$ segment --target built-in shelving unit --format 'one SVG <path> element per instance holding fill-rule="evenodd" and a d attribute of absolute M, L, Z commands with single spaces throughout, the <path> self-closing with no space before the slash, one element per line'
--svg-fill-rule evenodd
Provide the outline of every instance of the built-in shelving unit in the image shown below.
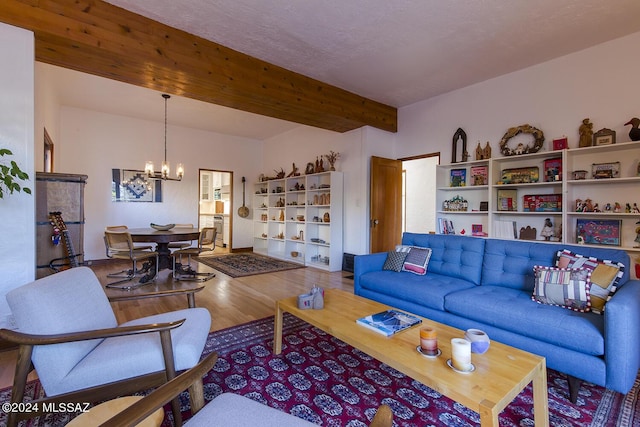
<path fill-rule="evenodd" d="M 574 244 L 578 243 L 577 219 L 620 220 L 620 249 L 640 253 L 640 245 L 634 241 L 636 224 L 640 219 L 640 214 L 633 211 L 633 203 L 640 203 L 640 178 L 639 174 L 640 142 L 626 142 L 616 144 L 540 152 L 531 154 L 500 157 L 484 160 L 437 166 L 437 217 L 452 221 L 457 235 L 463 230 L 470 236 L 474 225 L 481 225 L 484 232 L 491 237 L 503 237 L 504 224 L 516 222 L 516 233 L 523 227 L 535 227 L 537 231 L 536 239 L 544 241 L 540 234 L 547 218 L 551 219 L 557 234 L 552 240 Z M 524 201 L 525 196 L 541 196 L 545 199 L 554 198 L 558 200 L 558 211 L 525 210 Z M 539 176 L 535 182 L 511 183 L 504 171 L 524 168 L 538 168 Z M 619 162 L 619 173 L 617 177 L 594 179 L 592 169 L 594 164 L 613 163 Z M 487 185 L 472 185 L 471 170 L 478 166 L 487 166 L 488 180 Z M 445 202 L 456 198 L 464 199 L 468 206 L 466 211 L 444 210 Z M 601 212 L 576 212 L 576 202 L 582 200 L 590 199 L 593 205 L 597 204 Z M 453 169 L 464 169 L 466 173 L 465 187 L 451 187 Z M 561 167 L 557 174 L 545 174 L 545 164 L 556 161 Z M 584 171 L 585 179 L 575 179 L 574 171 Z M 504 203 L 512 193 L 516 195 L 513 204 Z M 621 205 L 620 212 L 612 212 L 616 202 Z M 480 202 L 486 202 L 487 210 L 480 211 Z M 626 212 L 627 203 L 631 205 L 632 211 Z M 607 203 L 613 207 L 610 211 L 606 211 Z"/>
<path fill-rule="evenodd" d="M 261 253 L 271 256 L 331 271 L 337 271 L 342 268 L 343 242 L 342 218 L 343 214 L 343 176 L 341 172 L 325 172 L 259 182 L 254 185 L 254 252 Z"/>

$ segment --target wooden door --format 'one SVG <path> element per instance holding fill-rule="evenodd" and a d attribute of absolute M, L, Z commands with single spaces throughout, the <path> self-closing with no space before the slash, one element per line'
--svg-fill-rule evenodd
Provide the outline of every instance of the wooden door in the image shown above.
<path fill-rule="evenodd" d="M 374 253 L 392 250 L 401 242 L 402 228 L 402 161 L 372 156 L 371 163 L 370 188 L 370 252 Z"/>

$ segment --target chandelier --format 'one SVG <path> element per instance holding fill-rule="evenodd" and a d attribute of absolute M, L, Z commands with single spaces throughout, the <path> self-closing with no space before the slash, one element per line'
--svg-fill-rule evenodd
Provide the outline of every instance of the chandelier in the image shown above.
<path fill-rule="evenodd" d="M 164 160 L 162 164 L 160 173 L 155 171 L 153 161 L 146 161 L 144 172 L 151 179 L 157 179 L 177 181 L 181 181 L 184 174 L 184 167 L 182 163 L 178 163 L 176 169 L 176 178 L 170 178 L 170 164 L 167 160 L 167 101 L 171 96 L 167 94 L 161 94 L 165 101 L 165 110 L 164 133 Z"/>

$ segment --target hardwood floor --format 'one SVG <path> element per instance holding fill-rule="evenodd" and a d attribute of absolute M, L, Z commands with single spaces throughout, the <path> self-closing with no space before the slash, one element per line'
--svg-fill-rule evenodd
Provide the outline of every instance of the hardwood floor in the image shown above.
<path fill-rule="evenodd" d="M 352 274 L 340 271 L 331 273 L 308 267 L 299 269 L 237 278 L 233 278 L 216 271 L 216 277 L 204 283 L 205 289 L 195 294 L 196 306 L 209 309 L 212 319 L 212 331 L 218 330 L 266 317 L 274 314 L 275 300 L 308 292 L 314 284 L 326 288 L 336 288 L 353 292 L 353 280 L 346 278 Z M 134 300 L 111 303 L 119 323 L 137 318 L 184 308 L 188 307 L 185 296 L 170 296 L 165 297 Z M 9 387 L 12 383 L 17 352 L 13 351 L 0 352 L 0 388 Z M 106 276 L 110 272 L 116 271 L 123 265 L 115 261 L 92 266 L 102 284 L 109 282 Z M 162 270 L 156 280 L 156 285 L 171 284 L 170 270 Z M 195 261 L 199 271 L 213 271 L 212 269 Z"/>

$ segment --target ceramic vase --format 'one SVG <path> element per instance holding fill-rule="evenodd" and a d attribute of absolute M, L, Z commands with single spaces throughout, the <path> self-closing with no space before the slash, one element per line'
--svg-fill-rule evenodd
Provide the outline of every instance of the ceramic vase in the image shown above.
<path fill-rule="evenodd" d="M 481 354 L 485 353 L 488 349 L 490 345 L 490 340 L 488 336 L 484 331 L 477 329 L 468 329 L 465 333 L 465 339 L 471 343 L 471 351 L 474 353 Z"/>

